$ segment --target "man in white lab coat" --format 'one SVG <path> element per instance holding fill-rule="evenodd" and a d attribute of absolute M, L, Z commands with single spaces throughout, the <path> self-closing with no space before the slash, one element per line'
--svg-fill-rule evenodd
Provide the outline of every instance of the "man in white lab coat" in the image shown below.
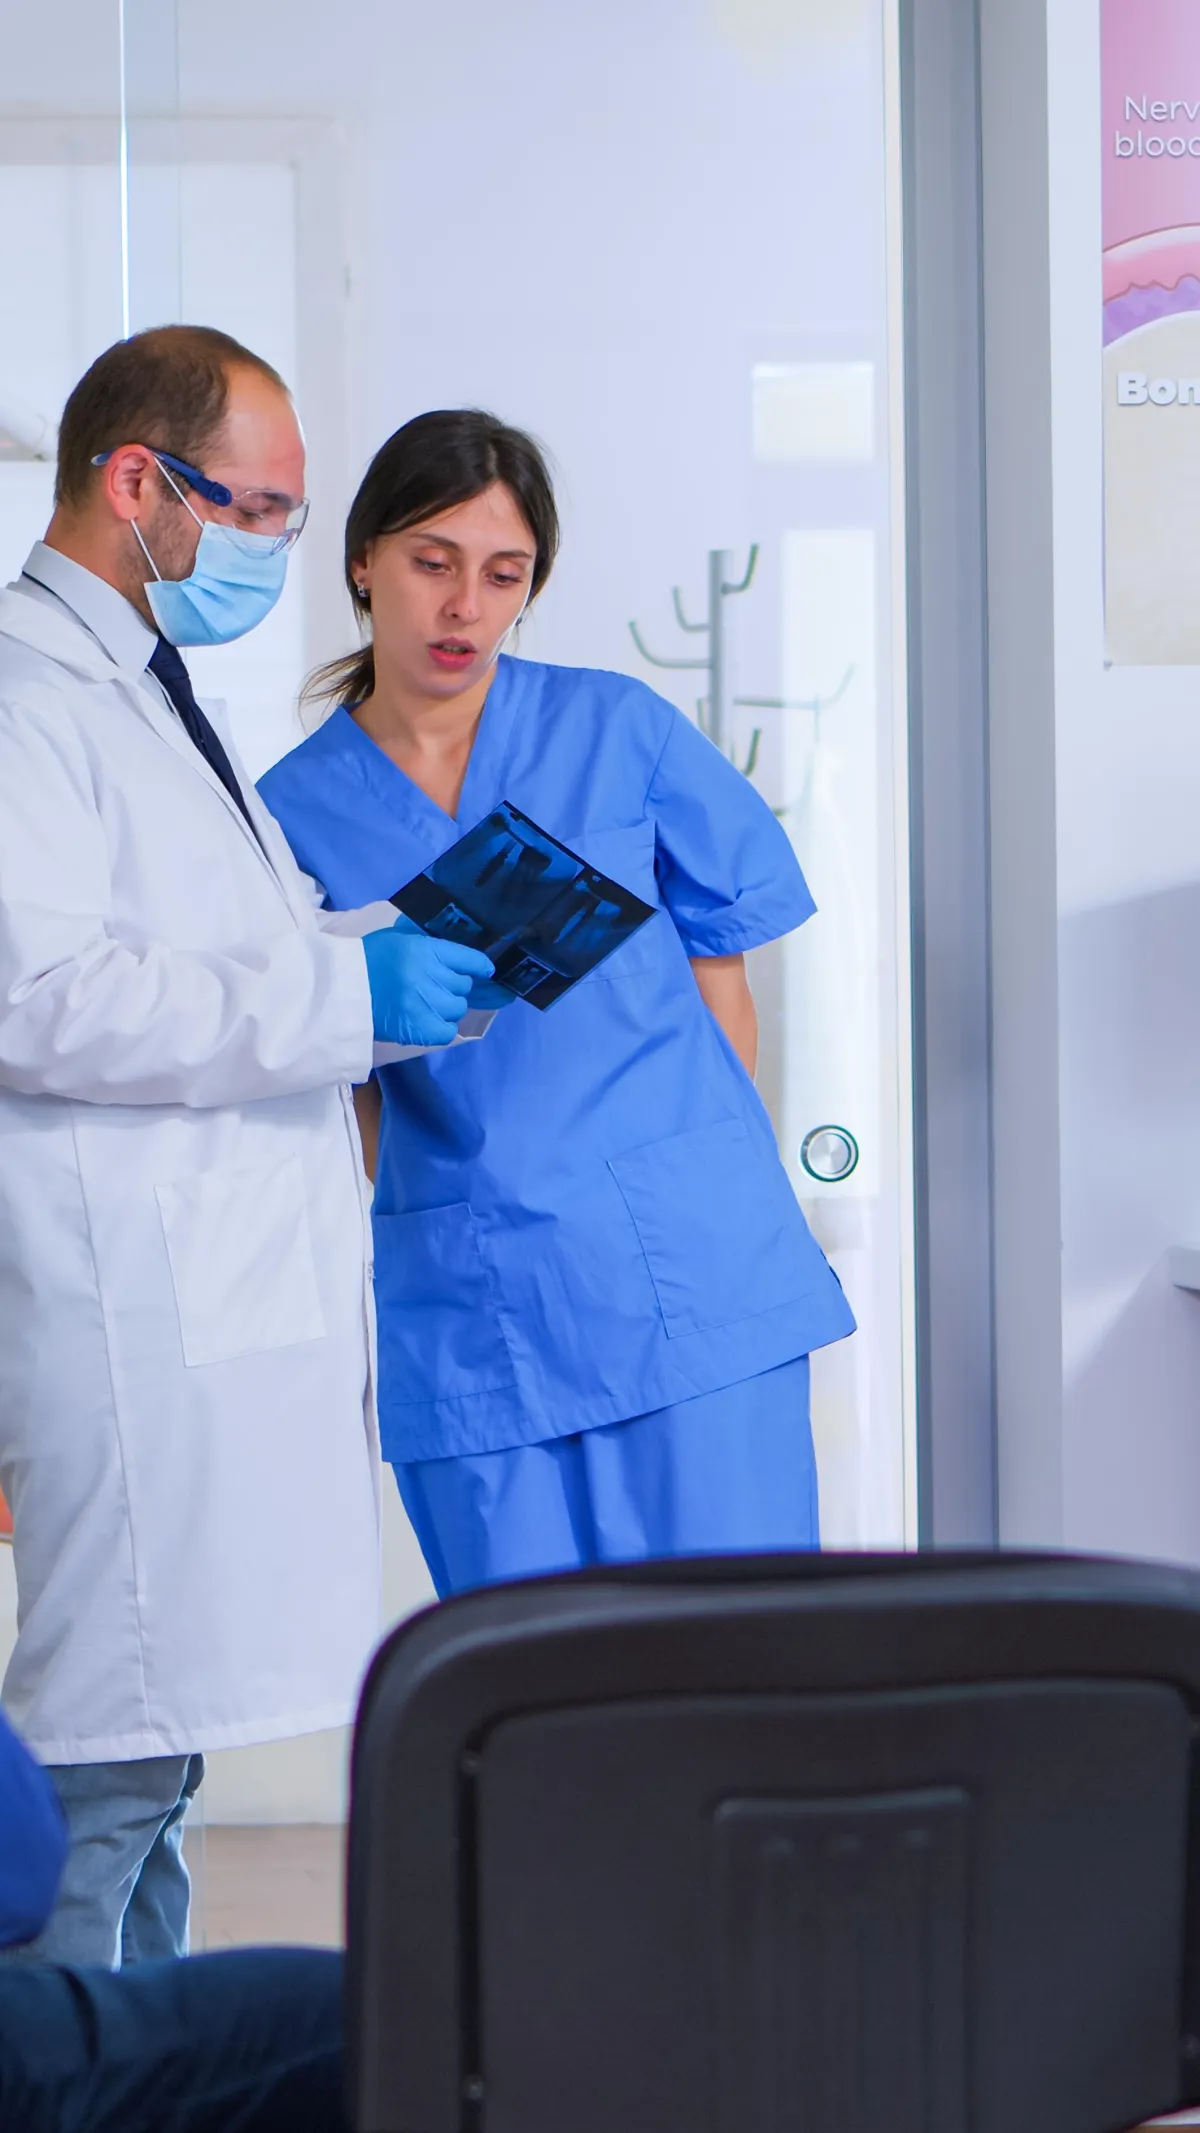
<path fill-rule="evenodd" d="M 20 580 L 0 596 L 0 1484 L 14 1511 L 20 1626 L 3 1700 L 56 1782 L 74 1840 L 59 1906 L 29 1958 L 116 1965 L 182 1950 L 188 1917 L 181 1821 L 202 1772 L 201 1752 L 344 1724 L 378 1625 L 377 1452 L 371 1385 L 369 1221 L 349 1085 L 369 1074 L 374 1038 L 421 1046 L 452 1040 L 484 958 L 390 930 L 390 906 L 350 916 L 351 935 L 333 933 L 217 724 L 195 701 L 178 645 L 223 642 L 251 627 L 272 606 L 305 511 L 303 444 L 287 389 L 269 367 L 222 335 L 182 326 L 135 337 L 102 355 L 70 397 L 61 426 L 56 513 Z"/>

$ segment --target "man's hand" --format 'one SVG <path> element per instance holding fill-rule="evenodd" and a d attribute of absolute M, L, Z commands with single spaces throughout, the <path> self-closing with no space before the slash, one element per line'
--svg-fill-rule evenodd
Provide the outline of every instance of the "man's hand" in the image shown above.
<path fill-rule="evenodd" d="M 493 977 L 493 964 L 476 949 L 440 940 L 403 925 L 367 934 L 363 942 L 371 993 L 375 1039 L 379 1042 L 428 1047 L 450 1044 L 468 1007 L 473 984 Z"/>

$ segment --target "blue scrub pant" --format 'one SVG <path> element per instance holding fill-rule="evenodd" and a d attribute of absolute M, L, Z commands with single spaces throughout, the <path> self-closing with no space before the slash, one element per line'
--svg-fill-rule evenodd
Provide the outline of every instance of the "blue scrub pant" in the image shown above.
<path fill-rule="evenodd" d="M 394 1465 L 399 1490 L 440 1597 L 491 1583 L 599 1564 L 697 1554 L 819 1548 L 818 1487 L 809 1416 L 809 1364 L 807 1355 L 758 1377 L 624 1422 L 498 1452 Z"/>
<path fill-rule="evenodd" d="M 124 1974 L 43 1965 L 0 1972 L 0 2124 L 6 2133 L 348 2133 L 343 2105 L 342 1960 L 336 1952 L 296 1949 L 239 1950 L 191 1959 L 148 1963 Z"/>

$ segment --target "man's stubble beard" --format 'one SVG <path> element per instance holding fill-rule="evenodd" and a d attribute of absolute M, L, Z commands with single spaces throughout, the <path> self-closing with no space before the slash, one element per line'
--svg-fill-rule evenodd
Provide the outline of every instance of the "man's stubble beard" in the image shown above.
<path fill-rule="evenodd" d="M 192 523 L 181 504 L 173 512 L 163 500 L 150 517 L 139 517 L 138 526 L 163 580 L 179 579 L 188 575 L 192 564 L 185 527 Z M 153 571 L 130 524 L 126 550 L 122 563 L 122 592 L 150 627 L 157 629 L 147 598 L 146 585 L 155 582 Z"/>

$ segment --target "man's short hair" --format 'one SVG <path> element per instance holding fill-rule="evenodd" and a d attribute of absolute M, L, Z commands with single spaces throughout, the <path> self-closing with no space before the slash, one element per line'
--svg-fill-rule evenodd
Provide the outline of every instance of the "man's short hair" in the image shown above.
<path fill-rule="evenodd" d="M 286 392 L 286 386 L 272 366 L 225 333 L 213 328 L 181 324 L 149 329 L 115 344 L 98 357 L 74 388 L 66 402 L 59 430 L 55 500 L 69 506 L 83 502 L 95 477 L 95 456 L 134 443 L 165 451 L 196 465 L 219 431 L 225 415 L 231 370 L 251 367 Z"/>

